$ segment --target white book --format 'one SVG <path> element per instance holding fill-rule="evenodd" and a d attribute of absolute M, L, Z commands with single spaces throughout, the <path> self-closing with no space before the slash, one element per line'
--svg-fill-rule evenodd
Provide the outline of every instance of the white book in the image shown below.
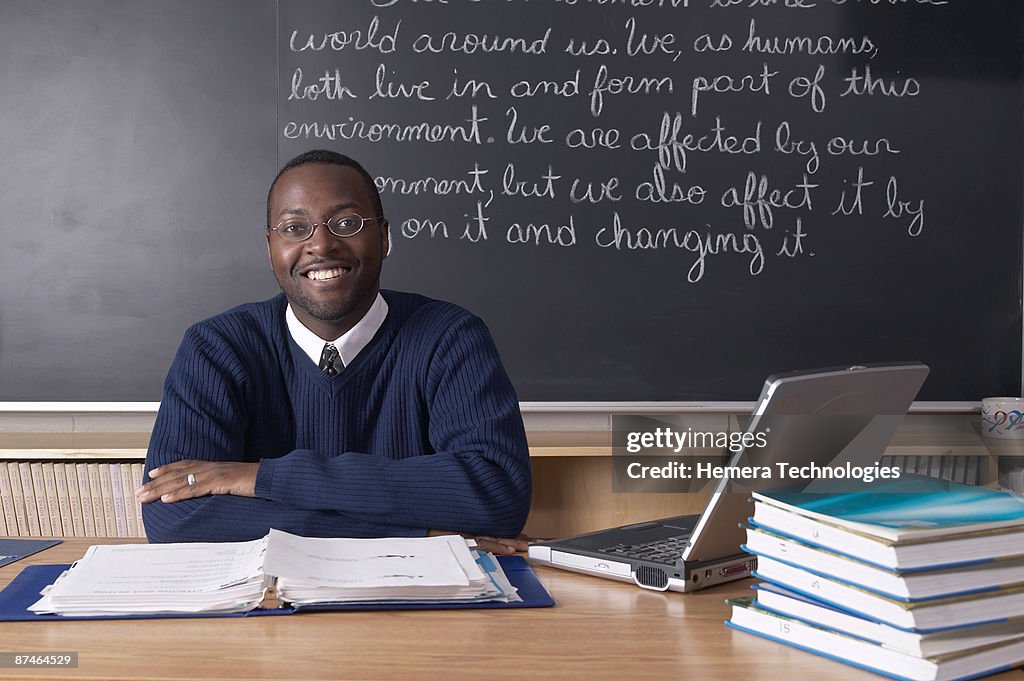
<path fill-rule="evenodd" d="M 97 537 L 103 537 L 114 536 L 107 533 L 107 528 L 105 515 L 101 481 L 100 476 L 100 465 L 96 463 L 87 464 L 89 486 L 93 518 Z"/>
<path fill-rule="evenodd" d="M 71 504 L 68 487 L 67 478 L 65 472 L 65 464 L 57 461 L 53 466 L 62 532 L 63 537 L 75 537 L 71 513 Z"/>
<path fill-rule="evenodd" d="M 131 463 L 120 463 L 120 475 L 122 483 L 123 509 L 126 522 L 126 537 L 139 537 L 140 535 L 136 522 L 136 517 L 134 505 L 138 503 L 135 498 L 132 478 Z"/>
<path fill-rule="evenodd" d="M 84 525 L 81 494 L 79 490 L 78 465 L 74 463 L 65 463 L 64 468 L 65 476 L 66 480 L 65 484 L 68 494 L 72 525 L 73 536 L 78 537 L 86 537 Z"/>
<path fill-rule="evenodd" d="M 730 626 L 780 642 L 817 653 L 826 657 L 891 676 L 912 681 L 951 681 L 979 676 L 1015 666 L 1024 660 L 1024 635 L 1005 642 L 933 658 L 924 658 L 889 649 L 877 644 L 760 609 L 748 598 L 732 600 L 732 616 L 728 622 Z"/>
<path fill-rule="evenodd" d="M 1024 620 L 1018 619 L 986 625 L 964 627 L 928 633 L 920 633 L 896 628 L 870 619 L 864 618 L 768 582 L 756 584 L 757 593 L 755 605 L 760 608 L 881 644 L 889 648 L 920 657 L 934 657 L 999 643 L 1024 636 Z"/>
<path fill-rule="evenodd" d="M 137 489 L 142 486 L 144 475 L 144 463 L 131 463 L 133 485 L 133 489 Z M 133 507 L 135 511 L 139 538 L 145 538 L 145 530 L 142 513 L 142 503 L 135 499 Z"/>
<path fill-rule="evenodd" d="M 1024 584 L 1024 559 L 1006 559 L 949 568 L 903 572 L 894 571 L 877 567 L 838 553 L 815 547 L 781 535 L 754 528 L 748 528 L 745 547 L 749 552 L 787 563 L 824 576 L 860 586 L 865 589 L 898 599 L 922 599 L 943 597 L 992 589 L 1012 584 Z"/>
<path fill-rule="evenodd" d="M 104 521 L 105 532 L 107 537 L 116 537 L 118 536 L 114 498 L 111 481 L 110 470 L 110 464 L 98 464 L 98 471 L 100 486 L 100 496 L 102 507 L 102 517 Z"/>
<path fill-rule="evenodd" d="M 20 532 L 18 528 L 17 517 L 14 506 L 14 496 L 9 475 L 7 466 L 5 462 L 0 462 L 0 504 L 5 522 L 5 535 L 15 537 L 20 536 Z"/>
<path fill-rule="evenodd" d="M 46 462 L 42 464 L 42 470 L 46 503 L 51 531 L 51 536 L 58 537 L 64 536 L 59 502 L 56 485 L 56 474 L 53 462 Z"/>
<path fill-rule="evenodd" d="M 19 464 L 16 462 L 8 462 L 7 466 L 9 479 L 11 484 L 13 502 L 15 511 L 18 530 L 18 536 L 25 537 L 31 536 L 29 528 L 23 490 L 21 482 Z"/>
<path fill-rule="evenodd" d="M 84 537 L 95 537 L 97 536 L 90 485 L 88 463 L 78 463 L 75 466 L 82 511 L 82 519 L 85 532 Z"/>
<path fill-rule="evenodd" d="M 116 536 L 121 537 L 129 537 L 125 509 L 124 491 L 121 476 L 121 468 L 119 463 L 113 463 L 109 465 L 109 473 L 111 485 L 112 503 L 114 509 Z"/>
<path fill-rule="evenodd" d="M 867 618 L 874 619 L 898 628 L 927 632 L 941 629 L 991 623 L 1013 618 L 1024 618 L 1024 586 L 1002 588 L 977 594 L 910 602 L 889 598 L 855 586 L 821 576 L 761 555 L 754 576 L 758 577 Z"/>
<path fill-rule="evenodd" d="M 29 462 L 19 462 L 18 465 L 21 485 L 24 497 L 24 501 L 30 536 L 36 537 L 41 536 L 41 528 L 36 496 L 33 484 L 31 465 Z"/>

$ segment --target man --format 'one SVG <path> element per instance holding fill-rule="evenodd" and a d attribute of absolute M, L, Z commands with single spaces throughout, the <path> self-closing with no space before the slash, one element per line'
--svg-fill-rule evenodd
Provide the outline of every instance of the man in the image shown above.
<path fill-rule="evenodd" d="M 450 530 L 480 537 L 491 551 L 508 552 L 525 547 L 521 540 L 494 540 L 518 535 L 530 507 L 531 480 L 527 446 L 517 399 L 487 329 L 479 319 L 459 307 L 417 295 L 379 290 L 380 269 L 389 249 L 388 227 L 373 180 L 357 162 L 337 153 L 312 150 L 287 163 L 272 184 L 268 197 L 267 243 L 270 262 L 283 294 L 268 301 L 241 306 L 189 328 L 168 374 L 147 457 L 148 482 L 135 492 L 142 502 L 147 535 L 151 541 L 235 541 L 261 537 L 272 527 L 308 536 L 413 536 Z"/>

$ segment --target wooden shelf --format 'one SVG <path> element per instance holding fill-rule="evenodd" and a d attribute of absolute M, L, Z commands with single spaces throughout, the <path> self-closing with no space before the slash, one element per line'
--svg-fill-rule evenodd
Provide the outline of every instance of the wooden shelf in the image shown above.
<path fill-rule="evenodd" d="M 76 458 L 92 459 L 144 460 L 150 437 L 149 433 L 89 433 L 0 433 L 0 460 L 52 460 Z"/>
<path fill-rule="evenodd" d="M 0 433 L 0 460 L 34 460 L 71 458 L 143 460 L 151 437 L 145 432 L 86 432 L 82 433 Z M 957 455 L 976 456 L 999 455 L 1024 455 L 1024 441 L 993 440 L 982 438 L 977 430 L 938 430 L 915 429 L 898 432 L 884 453 L 890 456 Z M 531 458 L 551 458 L 610 457 L 612 453 L 612 436 L 610 432 L 533 431 L 527 434 Z M 690 448 L 680 454 L 689 456 L 722 454 L 718 448 Z"/>

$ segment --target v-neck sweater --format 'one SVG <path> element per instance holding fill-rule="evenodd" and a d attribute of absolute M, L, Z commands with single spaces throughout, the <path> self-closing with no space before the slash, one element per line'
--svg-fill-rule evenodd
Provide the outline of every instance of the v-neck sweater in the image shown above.
<path fill-rule="evenodd" d="M 286 329 L 284 296 L 241 306 L 190 327 L 169 370 L 146 461 L 146 471 L 182 459 L 259 462 L 254 498 L 216 494 L 174 503 L 152 502 L 142 508 L 149 541 L 237 541 L 263 537 L 272 527 L 307 536 L 417 536 L 432 528 L 495 536 L 514 536 L 521 530 L 530 506 L 531 478 L 527 445 L 517 398 L 486 327 L 481 320 L 458 306 L 413 294 L 382 290 L 390 314 L 368 345 L 336 376 L 327 376 L 307 359 Z"/>

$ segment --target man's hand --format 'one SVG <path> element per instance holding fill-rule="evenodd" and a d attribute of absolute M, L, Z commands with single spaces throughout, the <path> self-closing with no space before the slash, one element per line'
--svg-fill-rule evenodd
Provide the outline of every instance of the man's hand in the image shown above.
<path fill-rule="evenodd" d="M 255 485 L 259 463 L 225 462 L 210 462 L 194 460 L 181 460 L 153 469 L 149 474 L 152 481 L 135 490 L 136 498 L 143 503 L 147 503 L 159 500 L 165 503 L 170 503 L 213 494 L 220 494 L 251 497 L 255 496 Z"/>
<path fill-rule="evenodd" d="M 465 538 L 475 540 L 478 549 L 498 555 L 507 555 L 528 550 L 530 538 L 521 532 L 516 538 L 498 538 L 486 536 L 480 536 L 449 531 L 430 529 L 426 536 L 437 536 L 459 534 Z"/>

